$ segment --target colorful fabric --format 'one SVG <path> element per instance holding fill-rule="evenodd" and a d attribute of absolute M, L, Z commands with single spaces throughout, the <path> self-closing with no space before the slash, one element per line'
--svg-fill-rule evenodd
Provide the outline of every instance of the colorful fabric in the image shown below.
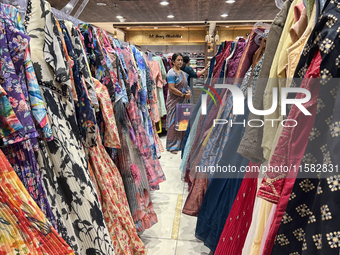
<path fill-rule="evenodd" d="M 94 79 L 94 83 L 96 87 L 96 92 L 98 96 L 98 99 L 100 103 L 100 107 L 103 117 L 105 124 L 102 131 L 104 134 L 104 146 L 110 148 L 117 148 L 117 149 L 121 148 L 116 122 L 114 116 L 114 114 L 112 104 L 106 87 L 102 84 L 96 79 Z"/>
<path fill-rule="evenodd" d="M 108 227 L 115 249 L 115 254 L 146 254 L 146 249 L 142 241 L 140 240 L 133 222 L 120 173 L 103 146 L 98 132 L 97 146 L 90 148 L 89 151 L 90 160 L 95 177 L 97 181 L 100 193 L 102 199 L 101 204 L 105 221 Z"/>
<path fill-rule="evenodd" d="M 25 139 L 38 137 L 38 134 L 35 128 L 29 106 L 28 91 L 25 82 L 25 77 L 23 68 L 25 52 L 29 42 L 29 37 L 16 29 L 12 21 L 2 12 L 0 12 L 1 30 L 0 40 L 1 52 L 0 77 L 1 85 L 7 93 L 9 101 L 16 115 L 23 127 L 23 129 L 19 130 L 13 134 L 3 138 L 4 145 L 12 144 L 23 141 Z"/>
<path fill-rule="evenodd" d="M 67 254 L 71 255 L 75 254 L 67 244 L 58 234 L 48 221 L 41 210 L 37 206 L 13 170 L 2 151 L 0 151 L 0 181 L 2 185 L 0 187 L 0 236 L 2 237 L 0 243 L 0 254 L 16 254 L 18 253 L 30 255 L 37 254 L 41 255 L 46 254 Z"/>
<path fill-rule="evenodd" d="M 22 130 L 23 128 L 14 111 L 6 95 L 7 94 L 0 85 L 1 90 L 2 92 L 0 95 L 0 138 L 11 135 L 12 134 L 19 130 Z"/>

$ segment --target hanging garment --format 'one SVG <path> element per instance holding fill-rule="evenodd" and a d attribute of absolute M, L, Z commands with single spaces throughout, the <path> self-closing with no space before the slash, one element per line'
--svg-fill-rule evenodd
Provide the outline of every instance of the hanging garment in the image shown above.
<path fill-rule="evenodd" d="M 138 236 L 136 230 L 131 214 L 120 173 L 103 146 L 98 131 L 98 138 L 97 143 L 98 145 L 89 149 L 90 154 L 89 156 L 93 171 L 98 184 L 102 200 L 101 204 L 103 210 L 103 214 L 114 244 L 116 254 L 146 254 L 146 250 L 144 245 Z"/>
<path fill-rule="evenodd" d="M 279 122 L 274 121 L 271 125 L 271 119 L 278 119 L 281 114 L 281 87 L 285 87 L 286 69 L 286 65 L 288 61 L 288 56 L 286 50 L 293 44 L 289 35 L 289 31 L 294 23 L 294 11 L 296 7 L 302 0 L 294 0 L 291 5 L 279 43 L 274 57 L 269 76 L 270 78 L 266 86 L 263 97 L 263 109 L 270 109 L 272 105 L 273 99 L 273 88 L 277 88 L 278 106 L 274 112 L 270 114 L 264 116 L 263 134 L 262 145 L 264 157 L 265 159 L 269 160 L 270 155 L 272 148 L 272 140 L 275 135 L 278 128 Z"/>
<path fill-rule="evenodd" d="M 3 138 L 5 145 L 8 145 L 3 150 L 6 155 L 11 161 L 13 167 L 32 197 L 57 230 L 56 221 L 46 197 L 45 188 L 44 190 L 37 162 L 33 151 L 37 149 L 37 145 L 36 136 L 38 135 L 33 124 L 33 120 L 30 112 L 28 95 L 25 83 L 25 71 L 24 67 L 25 58 L 25 54 L 28 44 L 28 36 L 16 29 L 12 20 L 4 13 L 3 6 L 1 6 L 0 13 L 1 25 L 4 33 L 0 40 L 3 50 L 1 56 L 4 62 L 7 61 L 7 64 L 1 64 L 1 73 L 6 77 L 5 82 L 6 93 L 10 95 L 9 99 L 16 113 L 26 125 L 26 131 L 23 133 L 14 133 Z"/>
<path fill-rule="evenodd" d="M 269 78 L 269 73 L 278 44 L 282 33 L 283 27 L 285 23 L 292 0 L 287 0 L 281 10 L 277 15 L 274 20 L 269 31 L 265 55 L 263 62 L 263 66 L 260 72 L 253 99 L 253 105 L 255 109 L 262 110 L 263 108 L 263 95 L 266 84 L 265 79 Z M 263 154 L 263 150 L 261 146 L 263 134 L 263 130 L 262 128 L 246 126 L 246 130 L 239 147 L 238 152 L 239 153 L 250 160 L 254 163 L 264 162 Z M 263 116 L 258 116 L 251 113 L 250 114 L 249 120 L 258 119 L 263 120 Z"/>
<path fill-rule="evenodd" d="M 64 240 L 59 236 L 57 232 L 50 224 L 42 212 L 37 206 L 11 167 L 4 154 L 0 150 L 0 180 L 2 185 L 0 187 L 0 233 L 1 237 L 0 246 L 0 253 L 5 254 L 36 254 L 40 255 L 47 254 L 51 254 L 55 255 L 60 254 L 75 254 Z"/>
<path fill-rule="evenodd" d="M 115 115 L 121 143 L 121 148 L 118 152 L 119 160 L 119 170 L 120 170 L 131 212 L 137 231 L 142 232 L 147 229 L 151 228 L 154 224 L 158 222 L 157 216 L 154 211 L 152 202 L 151 202 L 149 194 L 149 185 L 142 157 L 140 156 L 140 152 L 137 150 L 136 139 L 133 129 L 129 120 L 124 106 L 122 100 L 120 100 L 114 105 L 115 109 Z"/>
<path fill-rule="evenodd" d="M 241 255 L 245 240 L 246 240 L 247 234 L 251 224 L 254 205 L 257 187 L 257 180 L 258 172 L 252 173 L 250 172 L 245 175 L 240 188 L 226 222 L 217 247 L 214 254 L 218 255 L 221 254 L 225 255 L 228 254 L 237 255 Z M 254 165 L 250 162 L 249 166 L 250 170 L 253 167 L 258 167 L 261 165 Z"/>
<path fill-rule="evenodd" d="M 57 219 L 58 229 L 61 235 L 70 245 L 76 254 L 114 254 L 114 247 L 107 228 L 95 189 L 88 172 L 87 162 L 83 148 L 79 141 L 79 133 L 74 116 L 73 107 L 69 99 L 68 91 L 71 87 L 67 63 L 61 48 L 61 39 L 57 31 L 55 20 L 52 14 L 50 4 L 41 0 L 33 0 L 28 3 L 31 17 L 27 17 L 27 30 L 31 38 L 32 61 L 47 109 L 47 113 L 51 123 L 54 141 L 39 141 L 40 150 L 37 154 L 40 169 L 52 211 Z"/>
<path fill-rule="evenodd" d="M 250 228 L 249 228 L 247 237 L 246 238 L 242 252 L 242 255 L 257 255 L 260 253 L 251 253 L 252 246 L 256 241 L 255 242 L 255 237 L 257 230 L 257 226 L 260 221 L 259 217 L 261 216 L 260 209 L 261 204 L 263 200 L 257 197 L 255 199 L 255 203 L 253 211 L 252 219 Z M 259 188 L 262 181 L 263 174 L 260 170 L 257 182 L 257 192 Z M 260 243 L 262 238 L 262 234 L 261 237 L 257 243 Z"/>
<path fill-rule="evenodd" d="M 288 119 L 295 119 L 299 124 L 295 127 L 292 128 L 286 127 L 283 130 L 270 163 L 271 166 L 288 166 L 292 169 L 300 166 L 300 161 L 304 162 L 307 158 L 303 160 L 303 155 L 308 142 L 309 134 L 311 133 L 318 104 L 319 82 L 318 78 L 320 74 L 321 55 L 317 52 L 312 62 L 307 71 L 304 79 L 300 87 L 310 90 L 312 96 L 310 101 L 304 105 L 313 116 L 306 116 L 294 105 L 289 114 Z M 284 213 L 292 190 L 297 173 L 297 171 L 290 170 L 292 171 L 288 173 L 279 173 L 275 174 L 271 172 L 266 174 L 260 189 L 257 195 L 269 201 L 278 204 L 270 232 L 267 239 L 263 254 L 270 254 L 272 249 L 273 242 L 278 230 L 281 219 L 285 222 L 285 217 Z M 309 187 L 308 181 L 306 181 L 307 188 L 302 187 L 307 193 L 309 190 L 308 185 Z M 304 97 L 304 95 L 298 94 L 298 98 Z M 286 215 L 288 220 L 292 216 Z M 284 242 L 278 242 L 284 246 Z M 298 250 L 298 245 L 294 247 Z M 279 238 L 284 236 L 277 235 L 279 236 Z M 318 135 L 316 132 L 314 136 Z M 286 240 L 284 237 L 282 240 Z"/>
<path fill-rule="evenodd" d="M 215 173 L 212 180 L 210 182 L 201 206 L 198 216 L 196 230 L 195 234 L 198 239 L 202 240 L 207 247 L 213 251 L 216 249 L 219 239 L 233 203 L 241 185 L 244 176 L 244 172 L 237 171 L 236 173 Z M 217 165 L 222 167 L 224 166 L 228 167 L 228 165 L 233 166 L 237 169 L 241 169 L 242 166 L 248 166 L 249 160 L 243 157 L 239 154 L 236 151 L 245 129 L 242 125 L 237 125 L 232 128 L 230 136 L 224 148 L 222 157 L 221 158 Z M 243 121 L 244 118 L 247 122 L 249 111 L 245 99 L 245 115 L 238 115 L 235 121 L 238 123 Z M 229 178 L 229 175 L 233 175 L 233 178 Z"/>
<path fill-rule="evenodd" d="M 49 140 L 53 139 L 52 133 L 48 118 L 46 112 L 45 106 L 41 96 L 41 94 L 35 74 L 30 56 L 30 50 L 27 46 L 25 53 L 24 59 L 25 59 L 24 65 L 29 98 L 32 115 L 35 121 L 37 130 L 40 131 L 42 138 Z M 11 19 L 15 26 L 20 32 L 26 34 L 25 30 L 19 11 L 14 7 L 10 5 L 5 5 L 1 4 L 1 11 L 5 12 L 7 16 Z"/>

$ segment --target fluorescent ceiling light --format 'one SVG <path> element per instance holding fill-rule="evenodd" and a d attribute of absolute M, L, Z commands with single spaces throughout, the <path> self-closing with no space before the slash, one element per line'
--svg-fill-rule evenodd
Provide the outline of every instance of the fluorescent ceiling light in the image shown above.
<path fill-rule="evenodd" d="M 231 4 L 237 2 L 234 0 L 227 0 L 226 3 Z"/>
<path fill-rule="evenodd" d="M 123 17 L 119 15 L 120 16 L 116 16 L 117 19 L 123 19 Z"/>
<path fill-rule="evenodd" d="M 104 3 L 97 3 L 97 6 L 106 6 L 108 4 Z"/>
<path fill-rule="evenodd" d="M 228 17 L 228 14 L 222 14 L 221 17 Z"/>
<path fill-rule="evenodd" d="M 163 1 L 159 3 L 164 6 L 169 5 L 169 2 L 165 1 Z"/>
<path fill-rule="evenodd" d="M 174 18 L 174 15 L 169 15 L 166 17 L 170 18 Z"/>

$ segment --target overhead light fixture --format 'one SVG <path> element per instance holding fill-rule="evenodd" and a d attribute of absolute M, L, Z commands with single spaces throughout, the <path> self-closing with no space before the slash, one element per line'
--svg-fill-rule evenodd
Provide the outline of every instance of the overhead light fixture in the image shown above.
<path fill-rule="evenodd" d="M 174 15 L 169 15 L 166 17 L 170 18 L 174 18 Z"/>
<path fill-rule="evenodd" d="M 227 0 L 226 3 L 231 4 L 237 2 L 234 0 Z"/>
<path fill-rule="evenodd" d="M 164 6 L 169 5 L 169 2 L 165 1 L 163 1 L 159 3 Z"/>
<path fill-rule="evenodd" d="M 228 14 L 222 14 L 221 17 L 228 17 Z"/>
<path fill-rule="evenodd" d="M 130 27 L 125 28 L 128 29 L 130 29 Z"/>
<path fill-rule="evenodd" d="M 154 27 L 154 29 L 158 29 L 158 27 Z"/>
<path fill-rule="evenodd" d="M 127 20 L 123 18 L 124 19 L 120 19 L 120 22 L 125 22 Z"/>
<path fill-rule="evenodd" d="M 224 27 L 229 28 L 231 26 L 226 26 Z"/>
<path fill-rule="evenodd" d="M 106 6 L 108 4 L 104 3 L 97 3 L 97 6 Z"/>
<path fill-rule="evenodd" d="M 119 16 L 121 15 L 115 17 L 118 19 L 123 19 L 123 16 Z"/>
<path fill-rule="evenodd" d="M 182 26 L 182 28 L 185 28 L 185 26 Z"/>

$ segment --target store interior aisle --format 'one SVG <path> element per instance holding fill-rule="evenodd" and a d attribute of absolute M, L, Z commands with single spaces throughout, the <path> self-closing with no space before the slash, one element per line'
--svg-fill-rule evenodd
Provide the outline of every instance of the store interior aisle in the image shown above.
<path fill-rule="evenodd" d="M 176 155 L 169 152 L 164 152 L 160 161 L 167 180 L 160 184 L 160 190 L 151 192 L 151 196 L 153 203 L 153 205 L 158 217 L 158 223 L 154 225 L 151 229 L 146 230 L 141 236 L 142 239 L 148 250 L 148 255 L 208 255 L 210 251 L 202 242 L 195 238 L 196 217 L 189 216 L 182 214 L 182 209 L 188 193 L 187 184 L 181 181 L 181 173 L 179 169 L 181 162 L 181 154 L 180 152 Z M 164 147 L 166 146 L 166 136 L 160 137 Z"/>

